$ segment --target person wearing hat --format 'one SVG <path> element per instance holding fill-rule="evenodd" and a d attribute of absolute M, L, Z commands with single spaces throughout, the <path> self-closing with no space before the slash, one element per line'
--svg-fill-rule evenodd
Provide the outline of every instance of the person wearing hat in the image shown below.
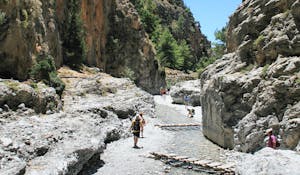
<path fill-rule="evenodd" d="M 270 147 L 274 149 L 276 148 L 276 141 L 277 141 L 275 136 L 274 136 L 272 132 L 273 130 L 274 129 L 270 128 L 266 130 L 266 135 L 268 135 L 267 147 Z"/>

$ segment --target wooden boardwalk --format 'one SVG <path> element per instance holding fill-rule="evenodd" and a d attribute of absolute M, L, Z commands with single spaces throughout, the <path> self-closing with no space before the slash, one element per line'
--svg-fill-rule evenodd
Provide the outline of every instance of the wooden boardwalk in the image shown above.
<path fill-rule="evenodd" d="M 226 164 L 219 162 L 218 162 L 211 160 L 201 160 L 194 158 L 190 158 L 186 156 L 179 156 L 175 154 L 168 154 L 153 152 L 149 153 L 154 157 L 152 158 L 163 160 L 161 161 L 169 162 L 173 162 L 173 164 L 171 163 L 170 164 L 177 167 L 184 166 L 188 165 L 188 168 L 191 169 L 198 171 L 205 171 L 216 174 L 229 175 L 234 175 L 235 173 L 234 168 L 235 170 L 235 164 L 231 163 Z"/>
<path fill-rule="evenodd" d="M 157 126 L 161 128 L 172 127 L 188 127 L 197 126 L 201 126 L 201 123 L 188 123 L 184 124 L 158 124 L 154 125 Z"/>

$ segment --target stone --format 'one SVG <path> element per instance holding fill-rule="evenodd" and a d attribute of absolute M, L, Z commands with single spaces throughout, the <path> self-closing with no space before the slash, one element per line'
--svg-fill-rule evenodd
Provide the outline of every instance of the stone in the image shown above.
<path fill-rule="evenodd" d="M 172 98 L 173 103 L 178 104 L 185 104 L 195 106 L 199 106 L 201 105 L 200 100 L 200 81 L 198 80 L 189 80 L 191 81 L 186 81 L 175 84 L 170 90 L 170 95 Z M 184 99 L 185 96 L 188 96 L 190 99 L 189 104 L 186 103 Z"/>
<path fill-rule="evenodd" d="M 12 139 L 3 137 L 1 138 L 0 139 L 0 140 L 2 144 L 4 147 L 8 147 L 12 145 L 13 144 Z"/>
<path fill-rule="evenodd" d="M 275 150 L 271 148 L 265 148 L 252 155 L 253 154 L 248 154 L 242 155 L 238 158 L 238 162 L 236 168 L 236 173 L 241 174 L 261 174 L 259 173 L 268 174 L 297 174 L 300 170 L 299 168 L 300 158 L 299 154 L 293 151 L 287 150 Z"/>

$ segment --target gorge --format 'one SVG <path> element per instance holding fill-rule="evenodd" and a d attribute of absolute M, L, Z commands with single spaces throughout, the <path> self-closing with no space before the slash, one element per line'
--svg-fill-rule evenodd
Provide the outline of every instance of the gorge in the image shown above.
<path fill-rule="evenodd" d="M 170 88 L 174 103 L 182 104 L 184 95 L 189 95 L 192 99 L 192 106 L 202 106 L 202 132 L 205 138 L 223 148 L 245 153 L 256 153 L 245 155 L 244 164 L 237 164 L 237 174 L 259 173 L 255 166 L 270 152 L 275 160 L 299 163 L 300 145 L 300 0 L 244 0 L 230 17 L 226 32 L 226 54 L 205 68 L 196 80 L 181 82 L 175 85 L 171 84 L 182 79 L 177 73 L 170 79 L 165 67 L 169 67 L 190 73 L 196 71 L 201 61 L 213 56 L 211 44 L 201 30 L 200 26 L 182 0 L 48 0 L 0 0 L 0 175 L 71 174 L 92 174 L 106 163 L 101 157 L 108 144 L 124 140 L 131 136 L 128 130 L 132 119 L 139 111 L 143 111 L 152 123 L 167 119 L 157 118 L 154 96 L 159 93 L 160 88 Z M 280 150 L 265 150 L 265 130 L 273 127 L 274 134 L 280 138 Z M 156 129 L 152 132 L 163 134 L 152 139 L 158 144 L 152 146 L 154 150 L 168 145 L 167 132 Z M 262 168 L 266 173 L 273 165 L 267 165 Z M 247 173 L 246 168 L 251 165 L 253 171 Z M 213 145 L 214 152 L 222 149 Z M 274 167 L 274 172 L 284 173 Z M 150 162 L 140 157 L 141 161 Z M 130 151 L 135 156 L 141 156 Z M 126 154 L 124 147 L 122 153 Z"/>

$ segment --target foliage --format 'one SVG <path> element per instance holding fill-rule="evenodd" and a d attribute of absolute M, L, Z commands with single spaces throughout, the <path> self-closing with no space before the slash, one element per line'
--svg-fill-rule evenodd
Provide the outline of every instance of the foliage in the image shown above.
<path fill-rule="evenodd" d="M 188 44 L 188 42 L 184 39 L 180 40 L 180 39 L 175 40 L 175 36 L 184 36 L 186 35 L 184 30 L 186 21 L 185 17 L 181 14 L 178 19 L 171 22 L 174 25 L 170 26 L 163 25 L 158 15 L 156 15 L 156 3 L 152 0 L 130 0 L 135 5 L 138 12 L 141 17 L 142 24 L 147 33 L 149 34 L 150 38 L 154 44 L 157 51 L 157 58 L 160 62 L 163 67 L 168 67 L 174 69 L 184 70 L 185 71 L 192 70 L 194 66 L 193 58 L 191 49 Z M 180 1 L 175 0 L 171 2 L 169 2 L 177 5 L 181 6 L 185 5 Z"/>
<path fill-rule="evenodd" d="M 253 44 L 255 48 L 258 48 L 260 46 L 258 45 L 262 45 L 261 44 L 264 40 L 264 36 L 262 35 L 260 35 L 254 42 Z"/>
<path fill-rule="evenodd" d="M 184 70 L 186 73 L 192 66 L 193 68 L 193 62 L 191 52 L 191 50 L 189 46 L 184 39 L 178 46 L 177 44 L 177 47 L 175 51 L 176 60 L 176 68 L 180 70 Z"/>
<path fill-rule="evenodd" d="M 60 95 L 61 95 L 65 87 L 65 85 L 57 75 L 56 71 L 55 64 L 52 57 L 49 55 L 39 55 L 38 59 L 37 57 L 37 62 L 31 69 L 30 74 L 32 78 L 38 81 L 42 81 L 46 84 L 50 86 L 55 88 L 57 93 Z"/>
<path fill-rule="evenodd" d="M 64 29 L 62 33 L 63 46 L 64 58 L 64 63 L 69 66 L 76 69 L 79 69 L 84 61 L 86 57 L 86 46 L 84 38 L 84 31 L 82 19 L 81 20 L 80 0 L 69 0 L 67 4 L 68 13 L 66 14 L 66 18 L 64 22 Z"/>
<path fill-rule="evenodd" d="M 213 43 L 213 55 L 214 55 L 219 58 L 223 56 L 225 52 L 226 48 L 226 44 L 227 38 L 226 40 L 227 30 L 227 25 L 220 30 L 216 30 L 214 34 L 217 41 L 218 39 L 218 42 L 217 43 Z"/>
<path fill-rule="evenodd" d="M 240 72 L 242 73 L 246 73 L 250 71 L 254 68 L 254 64 L 250 64 L 248 65 L 241 70 Z"/>
<path fill-rule="evenodd" d="M 19 89 L 19 83 L 18 82 L 10 81 L 4 81 L 4 82 L 8 87 L 14 91 L 18 91 Z"/>
<path fill-rule="evenodd" d="M 27 9 L 22 9 L 21 14 L 22 19 L 21 17 L 21 19 L 22 23 L 21 23 L 24 28 L 26 29 L 28 26 L 28 14 L 26 10 Z"/>
<path fill-rule="evenodd" d="M 226 43 L 227 39 L 226 37 L 227 29 L 227 25 L 220 30 L 216 30 L 214 34 L 216 39 L 219 41 L 217 43 L 213 43 L 212 51 L 212 55 L 210 57 L 206 57 L 202 58 L 198 64 L 197 65 L 197 71 L 199 75 L 200 76 L 207 66 L 213 63 L 218 59 L 219 59 L 225 54 L 226 48 Z"/>
<path fill-rule="evenodd" d="M 1 11 L 1 8 L 0 10 L 0 26 L 5 23 L 7 19 L 6 18 L 6 13 Z"/>
<path fill-rule="evenodd" d="M 130 80 L 135 81 L 136 79 L 135 74 L 133 70 L 126 66 L 123 73 L 124 75 L 124 77 L 128 77 Z"/>
<path fill-rule="evenodd" d="M 161 65 L 165 67 L 174 68 L 175 70 L 176 66 L 176 59 L 175 55 L 176 41 L 170 32 L 167 28 L 164 28 L 160 37 L 159 38 L 157 46 L 157 55 Z"/>
<path fill-rule="evenodd" d="M 178 36 L 178 35 L 181 36 L 179 35 L 183 36 L 184 34 L 184 30 L 183 30 L 185 26 L 185 19 L 183 15 L 181 14 L 178 19 L 177 21 L 173 21 L 173 25 L 171 26 L 172 28 L 173 33 Z"/>
<path fill-rule="evenodd" d="M 267 71 L 270 65 L 268 64 L 266 64 L 263 68 L 262 70 L 261 77 L 265 78 L 267 74 Z"/>
<path fill-rule="evenodd" d="M 203 57 L 201 60 L 197 65 L 197 72 L 200 78 L 201 73 L 202 74 L 206 67 L 215 62 L 218 58 L 219 57 L 213 56 L 209 57 Z"/>
<path fill-rule="evenodd" d="M 7 4 L 9 0 L 0 0 L 0 4 L 2 5 L 3 4 Z"/>

